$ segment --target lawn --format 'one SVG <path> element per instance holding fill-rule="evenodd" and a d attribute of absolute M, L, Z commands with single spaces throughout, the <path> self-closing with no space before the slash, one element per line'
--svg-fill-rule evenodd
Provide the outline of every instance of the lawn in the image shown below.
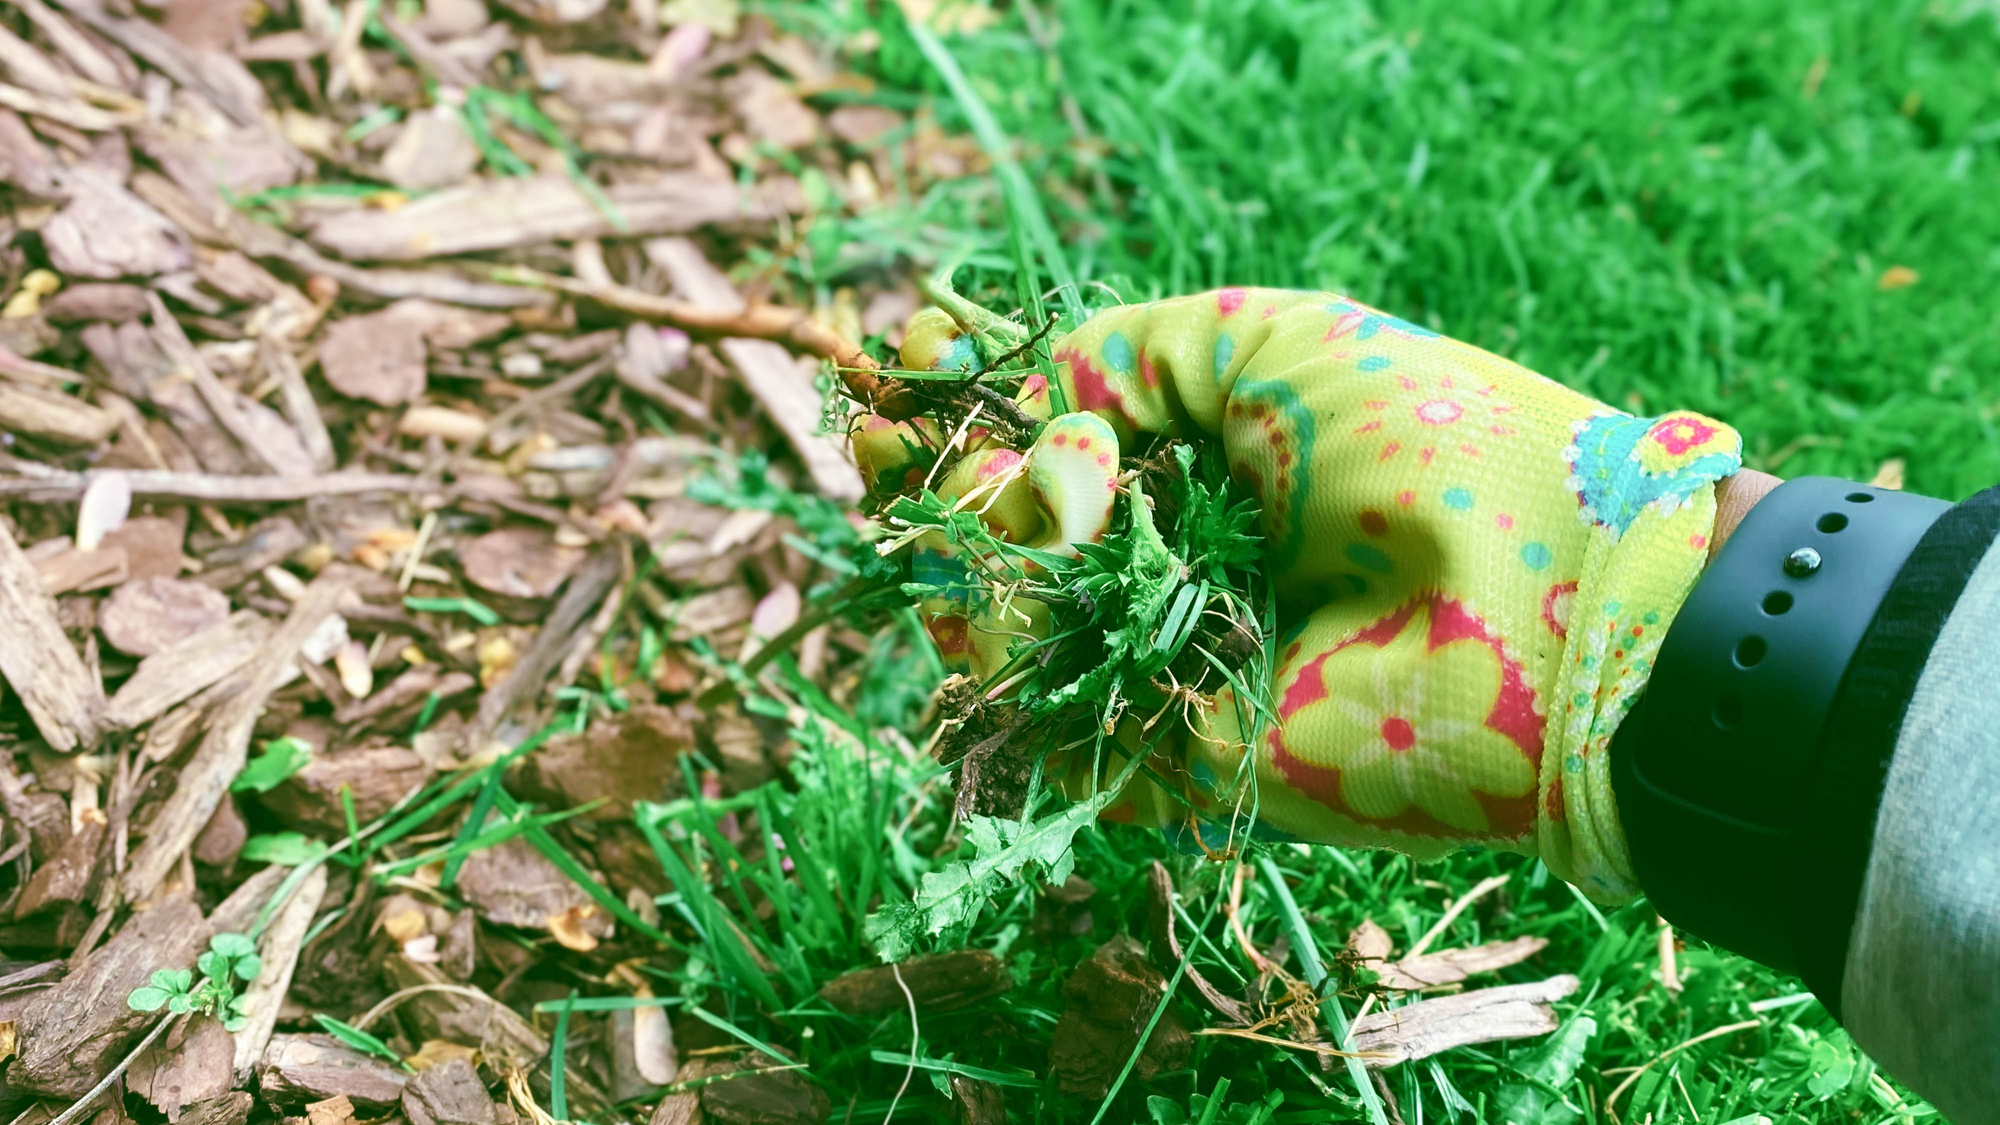
<path fill-rule="evenodd" d="M 1569 3 L 1135 2 L 1022 4 L 941 37 L 1022 165 L 1062 249 L 1041 259 L 1045 280 L 1073 270 L 1088 305 L 1245 284 L 1334 289 L 1473 342 L 1634 412 L 1694 407 L 1743 430 L 1751 465 L 1782 475 L 1902 473 L 1909 489 L 1957 499 L 2000 478 L 1992 406 L 2000 381 L 2000 32 L 1992 6 L 1969 3 Z M 1244 889 L 1244 922 L 1266 945 L 1293 931 L 1272 877 L 1281 873 L 1310 936 L 1326 949 L 1371 917 L 1407 948 L 1480 879 L 1512 876 L 1441 935 L 1439 946 L 1539 934 L 1549 947 L 1508 980 L 1573 971 L 1583 981 L 1555 1038 L 1460 1050 L 1384 1072 L 1394 1107 L 1348 1067 L 1230 1038 L 1199 1038 L 1188 1066 L 1126 1083 L 1103 1109 L 1012 1077 L 1008 1103 L 1019 1120 L 1200 1121 L 1453 1120 L 1890 1122 L 1935 1116 L 1870 1066 L 1796 981 L 1693 942 L 1678 955 L 1685 991 L 1662 988 L 1654 916 L 1643 904 L 1601 914 L 1531 860 L 1479 854 L 1421 866 L 1395 855 L 1281 847 Z M 1080 933 L 1048 925 L 1058 907 L 1013 882 L 954 940 L 1008 955 L 1018 986 L 1000 1001 L 920 1023 L 915 1040 L 901 1012 L 867 1031 L 868 1063 L 851 1043 L 810 1049 L 859 1091 L 849 1119 L 878 1119 L 912 1072 L 899 1115 L 955 1064 L 1005 1076 L 1041 1071 L 1067 968 L 1120 929 L 1145 934 L 1145 864 L 1166 860 L 1206 936 L 1191 964 L 1232 990 L 1251 973 L 1214 910 L 1229 867 L 1175 854 L 1154 838 L 1108 826 L 1077 835 L 1077 873 L 1099 888 Z M 1016 297 L 1019 211 L 992 177 L 974 177 L 809 236 L 825 252 L 794 268 L 803 282 L 829 289 L 872 260 L 840 253 L 841 243 L 970 256 L 959 286 L 1003 309 Z M 877 100 L 929 108 L 949 132 L 974 125 L 893 8 L 852 4 L 782 14 L 873 59 Z M 891 864 L 905 881 L 951 857 L 941 827 L 912 813 Z M 1677 1045 L 1730 1025 L 1748 1025 L 1676 1052 Z M 897 783 L 935 785 L 921 769 Z"/>

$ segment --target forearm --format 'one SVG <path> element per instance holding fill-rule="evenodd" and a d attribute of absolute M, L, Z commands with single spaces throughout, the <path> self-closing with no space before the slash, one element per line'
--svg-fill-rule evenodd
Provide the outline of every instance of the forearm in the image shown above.
<path fill-rule="evenodd" d="M 2000 704 L 1986 686 L 2000 629 L 2000 559 L 1989 557 L 2000 518 L 2000 495 L 1984 495 L 1957 506 L 1831 480 L 1801 481 L 1774 495 L 1775 480 L 1746 472 L 1719 483 L 1714 559 L 1666 641 L 1647 700 L 1621 731 L 1613 752 L 1619 806 L 1642 883 L 1667 918 L 1698 935 L 1800 974 L 1867 1050 L 1961 1124 L 2000 1118 L 2000 801 Z"/>

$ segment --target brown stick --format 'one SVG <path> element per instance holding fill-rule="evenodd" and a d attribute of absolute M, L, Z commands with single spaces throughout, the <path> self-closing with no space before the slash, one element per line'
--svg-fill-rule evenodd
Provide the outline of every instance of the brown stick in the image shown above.
<path fill-rule="evenodd" d="M 235 1034 L 234 1070 L 239 1083 L 247 1081 L 256 1064 L 262 1059 L 295 971 L 303 940 L 324 897 L 328 880 L 324 864 L 314 869 L 275 916 L 264 938 L 261 970 L 245 990 L 250 1024 Z"/>
<path fill-rule="evenodd" d="M 532 643 L 508 676 L 482 697 L 479 708 L 464 731 L 461 749 L 467 754 L 475 754 L 516 704 L 535 699 L 569 648 L 572 637 L 617 583 L 621 569 L 617 550 L 608 545 L 599 548 L 570 579 L 555 608 Z"/>
<path fill-rule="evenodd" d="M 260 356 L 267 371 L 278 382 L 285 413 L 296 428 L 316 469 L 323 473 L 332 471 L 336 464 L 336 455 L 325 423 L 297 361 L 283 340 L 274 334 L 267 333 L 259 341 Z"/>
<path fill-rule="evenodd" d="M 25 358 L 0 345 L 0 374 L 46 389 L 58 389 L 67 383 L 81 382 L 83 378 L 81 374 L 56 366 Z"/>
<path fill-rule="evenodd" d="M 521 267 L 508 267 L 496 273 L 496 280 L 545 288 L 571 294 L 647 320 L 667 322 L 688 331 L 723 337 L 742 337 L 771 340 L 831 361 L 850 394 L 884 417 L 903 420 L 915 415 L 916 396 L 876 374 L 881 366 L 858 345 L 799 310 L 771 304 L 750 304 L 739 310 L 719 310 L 614 284 L 600 284 Z"/>
<path fill-rule="evenodd" d="M 54 750 L 65 753 L 95 745 L 106 701 L 100 681 L 85 665 L 58 622 L 53 602 L 44 594 L 37 570 L 9 534 L 0 533 L 0 673 L 17 693 L 42 736 Z"/>
<path fill-rule="evenodd" d="M 294 502 L 316 497 L 374 492 L 409 493 L 449 493 L 456 490 L 439 482 L 406 475 L 357 472 L 338 472 L 312 477 L 283 477 L 135 470 L 126 472 L 133 494 L 210 502 L 259 504 Z M 121 470 L 60 471 L 15 461 L 11 467 L 19 476 L 0 476 L 0 496 L 18 496 L 45 501 L 79 500 L 92 480 L 104 472 Z"/>
<path fill-rule="evenodd" d="M 219 424 L 259 461 L 280 477 L 310 477 L 314 468 L 308 455 L 302 458 L 304 443 L 288 447 L 254 425 L 246 416 L 234 392 L 223 386 L 156 292 L 149 290 L 146 294 L 152 316 L 154 340 L 166 357 L 190 376 L 198 392 Z"/>

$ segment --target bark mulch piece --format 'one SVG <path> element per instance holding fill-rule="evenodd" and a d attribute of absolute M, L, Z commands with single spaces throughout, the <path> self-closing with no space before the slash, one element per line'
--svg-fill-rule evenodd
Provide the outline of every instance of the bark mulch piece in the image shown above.
<path fill-rule="evenodd" d="M 1081 964 L 1065 981 L 1062 989 L 1068 1002 L 1052 1036 L 1049 1062 L 1065 1092 L 1100 1099 L 1108 1092 L 1165 997 L 1167 978 L 1152 966 L 1142 945 L 1123 935 L 1101 945 L 1091 959 Z M 1193 1040 L 1185 1021 L 1169 1006 L 1147 1037 L 1132 1072 L 1141 1080 L 1183 1064 L 1192 1052 Z"/>

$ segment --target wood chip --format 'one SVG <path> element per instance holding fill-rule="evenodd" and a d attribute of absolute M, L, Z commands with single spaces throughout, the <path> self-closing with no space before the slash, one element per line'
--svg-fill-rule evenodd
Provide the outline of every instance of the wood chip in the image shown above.
<path fill-rule="evenodd" d="M 355 1108 L 351 1100 L 345 1095 L 338 1095 L 323 1101 L 311 1103 L 306 1106 L 306 1119 L 309 1125 L 358 1125 Z"/>
<path fill-rule="evenodd" d="M 1528 936 L 1511 940 L 1408 957 L 1380 966 L 1381 985 L 1386 988 L 1411 991 L 1458 983 L 1470 976 L 1493 971 L 1519 963 L 1539 953 L 1548 944 L 1545 938 Z"/>
<path fill-rule="evenodd" d="M 309 831 L 344 832 L 347 826 L 342 793 L 352 800 L 356 815 L 363 824 L 379 816 L 432 777 L 432 766 L 421 756 L 401 746 L 351 748 L 315 756 L 307 766 L 257 800 L 291 827 Z"/>
<path fill-rule="evenodd" d="M 787 1069 L 793 1060 L 753 1051 L 730 1070 L 757 1068 L 757 1072 L 705 1085 L 699 1090 L 700 1106 L 706 1120 L 726 1125 L 819 1125 L 831 1117 L 831 1099 L 825 1090 L 795 1069 Z"/>
<path fill-rule="evenodd" d="M 455 186 L 472 173 L 481 159 L 479 151 L 466 131 L 460 111 L 448 106 L 439 105 L 406 117 L 397 138 L 383 154 L 380 164 L 384 177 L 397 186 L 412 191 L 428 191 Z"/>
<path fill-rule="evenodd" d="M 126 1078 L 127 1090 L 144 1098 L 168 1116 L 168 1121 L 177 1121 L 187 1105 L 223 1096 L 234 1086 L 233 1039 L 217 1019 L 199 1018 L 180 1022 L 168 1035 L 139 1056 L 128 1070 Z"/>
<path fill-rule="evenodd" d="M 101 683 L 94 671 L 86 668 L 57 620 L 54 604 L 41 592 L 39 575 L 10 535 L 0 533 L 0 671 L 20 699 L 46 742 L 60 753 L 95 745 L 105 705 Z"/>
<path fill-rule="evenodd" d="M 761 69 L 750 67 L 740 71 L 728 81 L 727 91 L 751 138 L 781 149 L 795 149 L 810 145 L 819 135 L 819 117 L 804 104 L 790 86 Z"/>
<path fill-rule="evenodd" d="M 0 430 L 27 435 L 63 445 L 93 446 L 105 441 L 118 426 L 117 416 L 69 394 L 35 387 L 0 383 Z"/>
<path fill-rule="evenodd" d="M 409 407 L 397 422 L 397 432 L 409 436 L 422 438 L 436 437 L 453 444 L 475 441 L 488 433 L 488 421 L 481 416 L 446 407 L 420 404 Z"/>
<path fill-rule="evenodd" d="M 1013 978 L 1003 961 L 984 950 L 969 950 L 913 959 L 894 966 L 876 966 L 843 974 L 820 988 L 818 996 L 847 1014 L 871 1017 L 905 1009 L 913 1001 L 920 1012 L 946 1012 L 1007 992 L 1013 985 Z"/>
<path fill-rule="evenodd" d="M 127 572 L 132 580 L 178 576 L 188 563 L 182 552 L 183 528 L 178 521 L 162 517 L 141 516 L 129 518 L 104 536 L 103 549 L 120 551 L 125 555 Z"/>
<path fill-rule="evenodd" d="M 1378 987 L 1399 991 L 1416 991 L 1458 983 L 1473 975 L 1493 971 L 1525 961 L 1547 946 L 1546 938 L 1529 937 L 1390 960 L 1393 942 L 1389 934 L 1371 919 L 1366 919 L 1348 937 L 1347 948 L 1356 965 L 1378 973 Z"/>
<path fill-rule="evenodd" d="M 613 932 L 612 920 L 581 888 L 527 841 L 516 838 L 472 853 L 459 870 L 457 892 L 478 910 L 482 918 L 491 923 L 545 931 L 551 930 L 551 919 L 575 910 L 569 919 L 594 938 L 609 938 Z"/>
<path fill-rule="evenodd" d="M 130 574 L 127 557 L 123 550 L 114 547 L 88 551 L 70 548 L 51 555 L 36 558 L 34 564 L 45 594 L 54 597 L 73 592 L 95 590 L 117 585 L 129 580 Z"/>
<path fill-rule="evenodd" d="M 262 1056 L 258 1088 L 265 1100 L 275 1105 L 294 1107 L 343 1095 L 373 1116 L 399 1104 L 409 1076 L 392 1064 L 342 1044 L 327 1034 L 273 1034 Z"/>
<path fill-rule="evenodd" d="M 328 330 L 318 349 L 321 370 L 331 387 L 345 395 L 389 406 L 412 402 L 424 393 L 427 383 L 427 352 L 421 323 L 386 310 L 339 321 Z"/>
<path fill-rule="evenodd" d="M 565 241 L 613 236 L 628 237 L 687 231 L 711 224 L 772 217 L 778 209 L 768 198 L 741 190 L 734 181 L 691 173 L 666 173 L 651 182 L 615 185 L 605 192 L 625 224 L 622 229 L 561 174 L 480 181 L 434 193 L 391 212 L 359 211 L 336 214 L 322 221 L 311 233 L 311 241 L 326 250 L 352 260 L 406 261 L 503 249 L 554 240 Z"/>
<path fill-rule="evenodd" d="M 112 729 L 133 729 L 165 713 L 169 708 L 242 669 L 269 637 L 271 622 L 253 611 L 244 610 L 141 661 L 139 667 L 111 699 L 105 711 L 105 724 Z"/>
<path fill-rule="evenodd" d="M 100 860 L 99 849 L 108 821 L 104 813 L 97 809 L 83 809 L 80 825 L 53 856 L 36 868 L 16 901 L 13 916 L 18 921 L 53 908 L 68 906 L 84 900 Z"/>
<path fill-rule="evenodd" d="M 433 1066 L 416 1075 L 406 1086 L 401 1105 L 410 1125 L 497 1125 L 496 1105 L 468 1060 L 458 1058 Z"/>
<path fill-rule="evenodd" d="M 180 1120 L 180 1125 L 245 1125 L 255 1102 L 253 1095 L 244 1091 L 233 1091 L 214 1098 L 194 1103 L 186 1108 Z"/>
<path fill-rule="evenodd" d="M 106 177 L 96 174 L 73 177 L 70 203 L 42 228 L 42 237 L 51 265 L 63 275 L 108 280 L 129 276 L 151 276 L 187 268 L 193 259 L 185 234 L 161 214 Z"/>
<path fill-rule="evenodd" d="M 89 956 L 78 970 L 31 1001 L 17 1021 L 21 1053 L 8 1065 L 8 1085 L 23 1092 L 67 1100 L 80 1096 L 104 1075 L 157 1016 L 128 1009 L 124 999 L 131 991 L 146 984 L 155 969 L 192 969 L 197 953 L 207 945 L 210 930 L 199 909 L 184 895 L 174 895 L 133 916 L 107 943 Z"/>
<path fill-rule="evenodd" d="M 905 119 L 899 114 L 882 106 L 863 104 L 846 104 L 838 107 L 828 114 L 826 123 L 830 131 L 843 142 L 859 148 L 872 148 L 884 136 L 903 125 Z M 913 305 L 898 319 L 904 319 L 916 310 Z"/>
<path fill-rule="evenodd" d="M 718 347 L 806 465 L 817 488 L 830 499 L 857 501 L 865 492 L 859 473 L 850 459 L 843 440 L 819 432 L 822 413 L 820 393 L 815 382 L 816 366 L 794 357 L 781 345 L 765 339 L 727 338 Z M 702 309 L 728 312 L 741 310 L 746 305 L 724 275 L 707 261 L 700 248 L 686 239 L 653 239 L 644 244 L 647 257 L 671 276 L 677 296 Z"/>
<path fill-rule="evenodd" d="M 1364 1060 L 1370 1068 L 1383 1068 L 1430 1056 L 1457 1046 L 1544 1035 L 1560 1026 L 1551 1004 L 1573 993 L 1580 984 L 1575 976 L 1564 974 L 1529 984 L 1503 986 L 1471 991 L 1368 1014 L 1351 1024 L 1353 1050 L 1377 1055 Z"/>
<path fill-rule="evenodd" d="M 557 736 L 519 765 L 512 779 L 518 793 L 552 808 L 570 808 L 593 802 L 601 802 L 588 816 L 600 820 L 625 820 L 631 818 L 634 801 L 664 801 L 686 793 L 681 758 L 695 748 L 695 734 L 688 720 L 674 710 L 657 704 L 636 704 L 628 710 L 593 723 L 585 733 Z"/>
<path fill-rule="evenodd" d="M 1063 990 L 1068 1002 L 1052 1034 L 1049 1059 L 1063 1091 L 1088 1098 L 1102 1098 L 1132 1058 L 1165 993 L 1167 978 L 1151 966 L 1142 948 L 1133 938 L 1121 936 L 1103 944 L 1065 980 Z M 1181 1019 L 1169 1007 L 1148 1034 L 1131 1073 L 1142 1080 L 1182 1064 L 1190 1054 L 1193 1040 Z"/>
<path fill-rule="evenodd" d="M 527 1067 L 545 1063 L 550 1044 L 527 1020 L 473 986 L 451 981 L 437 966 L 416 963 L 394 955 L 383 964 L 384 983 L 399 989 L 423 985 L 453 984 L 455 992 L 430 991 L 417 996 L 397 1010 L 404 1023 L 420 1038 L 478 1042 L 490 1065 Z M 606 1095 L 584 1067 L 569 1070 L 571 1108 L 588 1115 L 609 1108 Z"/>
<path fill-rule="evenodd" d="M 100 609 L 98 625 L 106 640 L 121 652 L 140 657 L 150 656 L 179 644 L 222 623 L 230 614 L 229 596 L 209 586 L 174 578 L 151 578 L 125 582 L 107 598 Z"/>
<path fill-rule="evenodd" d="M 739 660 L 747 662 L 768 641 L 780 635 L 798 621 L 804 604 L 802 596 L 797 586 L 788 581 L 780 583 L 758 601 L 752 612 Z"/>
<path fill-rule="evenodd" d="M 324 575 L 312 583 L 306 593 L 238 675 L 242 682 L 239 691 L 216 706 L 206 735 L 182 771 L 178 786 L 159 808 L 143 843 L 131 854 L 122 882 L 127 901 L 137 901 L 149 896 L 192 843 L 245 765 L 252 731 L 272 693 L 283 681 L 303 645 L 331 616 L 347 588 L 339 577 Z"/>
<path fill-rule="evenodd" d="M 196 862 L 213 867 L 227 867 L 235 862 L 249 835 L 248 828 L 234 799 L 227 797 L 218 804 L 215 812 L 191 845 L 192 855 Z"/>
<path fill-rule="evenodd" d="M 126 321 L 144 316 L 148 310 L 146 290 L 139 286 L 121 283 L 87 282 L 69 286 L 43 302 L 42 313 L 53 324 L 67 324 L 94 321 Z"/>
<path fill-rule="evenodd" d="M 543 599 L 554 595 L 582 564 L 586 553 L 580 548 L 557 544 L 554 532 L 546 527 L 504 527 L 476 538 L 459 548 L 459 560 L 467 581 L 493 593 L 524 599 Z"/>
<path fill-rule="evenodd" d="M 606 9 L 609 0 L 501 0 L 503 6 L 523 17 L 537 23 L 556 25 L 577 23 L 591 18 Z"/>

